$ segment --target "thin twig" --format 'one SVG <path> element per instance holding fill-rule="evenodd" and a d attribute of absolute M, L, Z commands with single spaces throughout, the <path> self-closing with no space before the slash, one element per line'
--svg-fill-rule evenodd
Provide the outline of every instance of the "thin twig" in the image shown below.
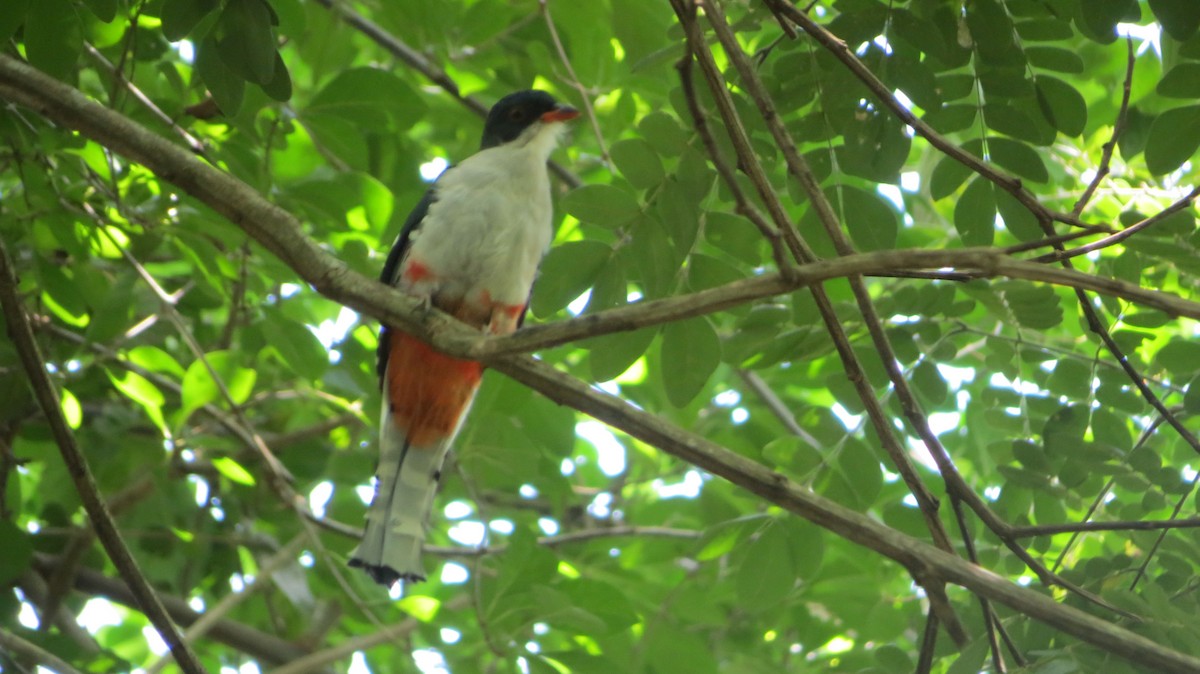
<path fill-rule="evenodd" d="M 303 532 L 276 552 L 261 565 L 252 582 L 248 582 L 241 591 L 229 593 L 215 605 L 206 609 L 202 616 L 186 629 L 183 636 L 188 641 L 194 643 L 206 635 L 231 611 L 243 601 L 269 586 L 272 575 L 289 563 L 295 563 L 295 558 L 307 536 Z M 145 669 L 148 674 L 158 674 L 167 663 L 166 658 L 160 658 Z"/>
<path fill-rule="evenodd" d="M 1049 262 L 1065 260 L 1109 247 L 1121 242 L 1144 230 L 1189 207 L 1200 195 L 1200 186 L 1196 186 L 1186 195 L 1155 214 L 1101 239 L 1069 250 L 1062 250 L 1061 244 L 1068 239 L 1057 237 L 1043 240 L 1059 249 L 1034 258 L 1034 262 Z"/>
<path fill-rule="evenodd" d="M 611 538 L 638 537 L 670 538 L 684 540 L 697 540 L 704 534 L 700 531 L 652 526 L 619 526 L 575 531 L 554 536 L 538 537 L 538 544 L 548 548 L 553 548 Z M 439 557 L 466 558 L 485 556 L 504 553 L 508 545 L 480 546 L 433 546 L 427 545 L 423 547 L 423 554 Z"/>
<path fill-rule="evenodd" d="M 205 158 L 211 164 L 216 164 L 208 154 L 204 143 L 199 140 L 158 107 L 156 103 L 125 77 L 123 73 L 98 50 L 89 43 L 84 43 L 85 51 L 100 67 L 112 77 L 116 85 L 124 88 L 154 117 L 167 126 L 182 139 L 194 153 Z"/>
<path fill-rule="evenodd" d="M 271 671 L 271 674 L 308 674 L 322 669 L 331 664 L 350 656 L 357 651 L 364 651 L 373 647 L 409 636 L 420 624 L 415 618 L 410 617 L 397 624 L 384 627 L 376 632 L 347 639 L 330 648 L 310 654 Z M 468 598 L 460 595 L 446 602 L 440 610 L 451 611 L 459 610 L 467 604 Z"/>
<path fill-rule="evenodd" d="M 1082 532 L 1111 531 L 1138 531 L 1195 528 L 1200 527 L 1200 518 L 1190 518 L 1175 520 L 1144 520 L 1122 521 L 1093 521 L 1013 527 L 1010 531 L 1011 536 L 1019 538 Z"/>
<path fill-rule="evenodd" d="M 595 135 L 602 159 L 607 165 L 610 161 L 607 147 L 591 102 L 591 96 L 588 90 L 582 83 L 574 69 L 559 36 L 554 22 L 550 13 L 548 0 L 538 0 L 540 10 L 557 53 L 566 70 L 569 80 L 569 84 L 578 92 L 587 117 Z"/>
<path fill-rule="evenodd" d="M 771 412 L 790 433 L 816 449 L 823 444 L 797 423 L 795 417 L 787 406 L 762 378 L 755 372 L 739 368 L 736 373 L 749 388 L 758 396 Z"/>
<path fill-rule="evenodd" d="M 1101 159 L 1095 175 L 1073 207 L 1072 212 L 1073 217 L 1079 217 L 1093 196 L 1100 183 L 1107 177 L 1111 169 L 1111 163 L 1117 144 L 1126 125 L 1136 61 L 1136 56 L 1133 44 L 1133 35 L 1126 35 L 1127 61 L 1121 101 L 1110 139 L 1103 145 Z"/>

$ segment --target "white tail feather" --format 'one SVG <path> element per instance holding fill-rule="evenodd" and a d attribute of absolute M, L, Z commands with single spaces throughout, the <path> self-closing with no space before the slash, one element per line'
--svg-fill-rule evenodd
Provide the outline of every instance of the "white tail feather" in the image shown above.
<path fill-rule="evenodd" d="M 414 582 L 426 579 L 420 556 L 429 515 L 437 489 L 439 475 L 453 435 L 431 447 L 410 447 L 406 434 L 395 426 L 386 399 L 383 405 L 380 438 L 380 461 L 377 469 L 375 494 L 366 518 L 367 522 L 363 538 L 351 556 L 350 565 L 363 568 L 379 583 L 390 586 L 398 579 Z"/>

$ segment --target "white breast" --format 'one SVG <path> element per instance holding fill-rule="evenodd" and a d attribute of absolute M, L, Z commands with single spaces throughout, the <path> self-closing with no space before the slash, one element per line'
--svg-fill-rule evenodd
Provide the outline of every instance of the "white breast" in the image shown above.
<path fill-rule="evenodd" d="M 546 158 L 552 145 L 531 142 L 519 146 L 507 145 L 481 151 L 446 172 L 437 183 L 437 196 L 413 241 L 408 257 L 425 265 L 433 275 L 437 292 L 471 300 L 483 293 L 493 302 L 508 305 L 523 305 L 527 300 L 538 266 L 552 239 L 552 212 Z"/>

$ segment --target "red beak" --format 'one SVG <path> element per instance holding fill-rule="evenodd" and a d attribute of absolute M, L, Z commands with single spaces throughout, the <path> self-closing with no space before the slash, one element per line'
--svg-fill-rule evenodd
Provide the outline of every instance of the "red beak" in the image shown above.
<path fill-rule="evenodd" d="M 545 122 L 563 122 L 571 120 L 579 116 L 579 111 L 573 107 L 564 104 L 560 104 L 555 108 L 545 113 L 541 116 L 541 120 Z"/>

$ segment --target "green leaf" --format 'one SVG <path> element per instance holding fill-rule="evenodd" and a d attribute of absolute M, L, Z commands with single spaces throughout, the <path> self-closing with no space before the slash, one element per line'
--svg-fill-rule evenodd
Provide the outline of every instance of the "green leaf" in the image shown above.
<path fill-rule="evenodd" d="M 1074 51 L 1059 47 L 1031 45 L 1025 47 L 1024 51 L 1029 62 L 1033 66 L 1060 72 L 1077 74 L 1085 71 L 1083 59 Z"/>
<path fill-rule="evenodd" d="M 219 7 L 219 0 L 164 0 L 161 12 L 163 31 L 168 40 L 174 41 L 183 40 L 207 16 Z"/>
<path fill-rule="evenodd" d="M 898 217 L 893 207 L 878 194 L 855 187 L 843 185 L 826 188 L 827 195 L 835 205 L 840 205 L 841 216 L 854 244 L 863 252 L 891 249 L 895 247 L 899 226 Z"/>
<path fill-rule="evenodd" d="M 976 674 L 982 670 L 984 662 L 990 650 L 989 640 L 982 638 L 977 638 L 966 647 L 948 668 L 945 674 Z"/>
<path fill-rule="evenodd" d="M 1015 27 L 1019 37 L 1023 41 L 1055 41 L 1071 39 L 1075 34 L 1069 22 L 1057 19 L 1036 19 L 1025 21 L 1016 22 Z"/>
<path fill-rule="evenodd" d="M 795 479 L 803 478 L 822 465 L 824 460 L 820 452 L 800 438 L 790 435 L 773 439 L 764 446 L 762 450 L 763 459 L 777 468 L 786 472 Z"/>
<path fill-rule="evenodd" d="M 966 6 L 966 22 L 970 30 L 970 37 L 983 59 L 990 65 L 1007 64 L 1016 59 L 1020 52 L 1014 43 L 1014 29 L 1007 11 L 999 4 L 998 0 L 975 0 Z"/>
<path fill-rule="evenodd" d="M 677 407 L 684 407 L 699 394 L 721 360 L 721 344 L 715 331 L 704 317 L 669 323 L 663 331 L 662 350 L 662 377 L 669 401 Z"/>
<path fill-rule="evenodd" d="M 848 440 L 837 455 L 832 464 L 833 469 L 828 472 L 821 490 L 823 495 L 856 510 L 864 510 L 874 504 L 883 486 L 883 475 L 877 458 L 867 445 L 857 440 Z"/>
<path fill-rule="evenodd" d="M 388 71 L 375 68 L 359 67 L 343 70 L 330 82 L 316 94 L 302 114 L 325 114 L 337 116 L 360 127 L 378 131 L 388 127 L 390 121 L 397 129 L 408 129 L 422 119 L 427 107 L 422 97 L 405 82 Z"/>
<path fill-rule="evenodd" d="M 1038 145 L 1046 146 L 1052 144 L 1058 133 L 1035 112 L 1033 118 L 1026 112 L 1031 112 L 1027 106 L 1019 107 L 1003 103 L 989 103 L 984 106 L 984 115 L 988 128 L 1006 135 Z"/>
<path fill-rule="evenodd" d="M 185 371 L 175 358 L 161 348 L 151 345 L 139 345 L 127 351 L 125 355 L 130 362 L 153 372 L 171 375 L 178 379 L 182 379 Z"/>
<path fill-rule="evenodd" d="M 729 264 L 717 258 L 695 252 L 689 259 L 687 273 L 687 279 L 688 287 L 694 291 L 698 291 L 728 284 L 745 278 L 745 274 L 737 267 Z"/>
<path fill-rule="evenodd" d="M 1087 106 L 1082 96 L 1074 87 L 1062 80 L 1051 76 L 1039 75 L 1035 81 L 1036 94 L 1039 107 L 1046 120 L 1055 128 L 1070 137 L 1079 136 L 1084 130 L 1087 120 Z"/>
<path fill-rule="evenodd" d="M 1105 45 L 1117 40 L 1116 25 L 1122 21 L 1138 21 L 1140 13 L 1136 0 L 1089 0 L 1078 5 L 1082 21 L 1080 28 L 1084 29 L 1092 37 Z"/>
<path fill-rule="evenodd" d="M 950 390 L 935 365 L 926 360 L 915 367 L 912 373 L 912 381 L 919 393 L 924 396 L 926 402 L 936 407 L 945 403 Z"/>
<path fill-rule="evenodd" d="M 1171 37 L 1182 42 L 1190 39 L 1200 27 L 1200 5 L 1192 0 L 1149 0 L 1150 8 L 1165 30 Z"/>
<path fill-rule="evenodd" d="M 1044 234 L 1035 215 L 1011 194 L 993 184 L 993 188 L 997 209 L 1003 221 L 1005 228 L 1021 241 L 1034 241 L 1042 238 Z"/>
<path fill-rule="evenodd" d="M 1185 393 L 1184 398 L 1184 408 L 1190 414 L 1195 414 L 1200 413 L 1200 377 L 1196 377 L 1191 380 Z"/>
<path fill-rule="evenodd" d="M 297 329 L 294 321 L 289 320 L 277 312 L 266 312 L 265 331 L 269 334 L 288 334 L 288 339 L 268 339 L 266 348 L 276 350 L 281 360 L 287 367 L 300 376 L 312 380 L 320 380 L 328 369 L 330 354 L 315 335 L 309 330 Z"/>
<path fill-rule="evenodd" d="M 925 114 L 922 119 L 940 133 L 946 134 L 967 129 L 974 123 L 978 109 L 977 105 L 946 105 Z"/>
<path fill-rule="evenodd" d="M 219 53 L 220 49 L 215 41 L 207 39 L 197 46 L 195 63 L 196 71 L 207 87 L 214 101 L 223 114 L 229 117 L 236 116 L 241 108 L 245 87 L 245 80 L 227 68 Z"/>
<path fill-rule="evenodd" d="M 1063 311 L 1057 294 L 1050 287 L 1015 284 L 1004 290 L 1004 297 L 1020 325 L 1036 329 L 1049 329 L 1061 323 L 1063 318 Z"/>
<path fill-rule="evenodd" d="M 1154 176 L 1172 172 L 1193 156 L 1200 147 L 1200 105 L 1190 105 L 1169 110 L 1159 115 L 1151 125 L 1145 149 L 1146 166 Z"/>
<path fill-rule="evenodd" d="M 670 623 L 659 621 L 655 625 L 653 630 L 647 630 L 644 640 L 649 643 L 644 644 L 647 659 L 656 674 L 686 673 L 691 674 L 718 674 L 718 663 L 708 643 L 695 633 L 681 630 Z"/>
<path fill-rule="evenodd" d="M 943 156 L 934 168 L 930 178 L 929 190 L 934 200 L 939 200 L 951 195 L 973 175 L 973 171 L 961 162 L 949 156 Z M 962 149 L 977 157 L 982 155 L 982 141 L 974 140 L 963 145 Z"/>
<path fill-rule="evenodd" d="M 739 607 L 751 613 L 757 613 L 777 605 L 787 597 L 796 581 L 790 546 L 782 527 L 772 521 L 759 533 L 758 537 L 747 546 L 735 579 Z"/>
<path fill-rule="evenodd" d="M 1019 141 L 1006 138 L 993 136 L 987 139 L 989 158 L 1000 166 L 1023 178 L 1036 182 L 1043 183 L 1049 180 L 1049 174 L 1038 152 L 1028 145 Z"/>
<path fill-rule="evenodd" d="M 705 239 L 720 249 L 744 263 L 754 266 L 762 265 L 764 237 L 757 227 L 744 217 L 721 212 L 710 212 L 705 214 L 705 222 L 704 233 Z"/>
<path fill-rule="evenodd" d="M 623 249 L 626 255 L 623 259 L 630 265 L 629 274 L 640 281 L 643 294 L 650 299 L 662 297 L 670 293 L 677 284 L 677 276 L 684 257 L 677 253 L 665 230 L 664 225 L 656 218 L 649 215 L 642 215 L 631 224 L 632 235 L 628 245 Z"/>
<path fill-rule="evenodd" d="M 24 39 L 27 57 L 32 65 L 50 75 L 62 80 L 68 80 L 74 72 L 82 47 L 83 38 L 81 21 L 73 4 L 67 0 L 40 0 L 29 7 L 24 30 Z"/>
<path fill-rule="evenodd" d="M 78 398 L 67 389 L 63 388 L 61 392 L 60 400 L 60 404 L 63 415 L 69 427 L 73 429 L 77 429 L 81 426 L 83 417 L 82 413 L 82 409 Z"/>
<path fill-rule="evenodd" d="M 219 36 L 217 43 L 220 56 L 228 69 L 248 81 L 263 85 L 273 80 L 274 74 L 276 45 L 271 26 L 271 11 L 263 0 L 229 0 L 218 21 Z"/>
<path fill-rule="evenodd" d="M 644 116 L 638 123 L 639 132 L 658 154 L 670 157 L 680 156 L 686 148 L 688 140 L 688 135 L 680 125 L 679 121 L 665 112 L 657 111 Z"/>
<path fill-rule="evenodd" d="M 849 174 L 880 182 L 896 182 L 899 171 L 908 157 L 911 140 L 905 132 L 905 125 L 893 115 L 877 111 L 858 110 L 841 126 L 844 142 L 837 155 L 841 168 Z"/>
<path fill-rule="evenodd" d="M 1180 62 L 1170 69 L 1159 82 L 1156 88 L 1157 93 L 1163 96 L 1172 98 L 1193 99 L 1200 97 L 1200 63 L 1188 62 Z"/>
<path fill-rule="evenodd" d="M 83 0 L 84 3 L 92 13 L 104 23 L 108 23 L 112 22 L 116 15 L 117 7 L 117 0 Z"/>
<path fill-rule="evenodd" d="M 588 184 L 573 190 L 563 197 L 560 204 L 564 211 L 582 221 L 615 228 L 628 222 L 641 214 L 641 208 L 633 195 L 612 185 L 600 184 Z"/>
<path fill-rule="evenodd" d="M 215 351 L 207 354 L 204 360 L 196 359 L 188 368 L 182 380 L 182 407 L 181 420 L 186 420 L 192 412 L 207 404 L 225 401 L 217 384 L 209 370 L 209 365 L 220 378 L 234 404 L 240 404 L 246 401 L 252 392 L 256 377 L 256 371 L 238 366 L 237 362 L 238 354 L 228 351 Z"/>
<path fill-rule="evenodd" d="M 26 19 L 27 13 L 32 0 L 6 0 L 4 12 L 0 12 L 0 40 L 7 42 Z"/>
<path fill-rule="evenodd" d="M 254 486 L 255 482 L 254 477 L 246 469 L 233 459 L 228 457 L 217 457 L 212 460 L 212 465 L 225 477 L 233 482 L 247 486 Z"/>
<path fill-rule="evenodd" d="M 992 183 L 981 176 L 977 176 L 971 182 L 955 204 L 954 213 L 954 224 L 965 246 L 991 246 L 994 239 L 994 226 L 997 209 Z"/>
<path fill-rule="evenodd" d="M 4 549 L 4 554 L 0 554 L 0 584 L 11 587 L 31 566 L 34 552 L 33 543 L 29 534 L 21 530 L 11 521 L 3 518 L 0 522 L 0 549 Z"/>
<path fill-rule="evenodd" d="M 654 187 L 661 183 L 665 175 L 662 161 L 650 143 L 642 139 L 634 138 L 619 141 L 610 147 L 610 154 L 615 165 L 622 175 L 636 188 L 645 189 Z"/>
<path fill-rule="evenodd" d="M 588 340 L 582 343 L 588 350 L 588 363 L 592 378 L 597 382 L 606 382 L 617 378 L 627 371 L 644 353 L 658 333 L 658 328 L 653 327 L 607 335 Z"/>
<path fill-rule="evenodd" d="M 166 430 L 166 425 L 161 409 L 165 400 L 160 390 L 151 382 L 145 378 L 133 372 L 125 372 L 118 378 L 113 372 L 106 370 L 107 376 L 120 392 L 134 402 L 140 405 L 155 425 L 161 429 Z"/>
<path fill-rule="evenodd" d="M 1050 471 L 1052 466 L 1042 446 L 1026 440 L 1017 440 L 1012 442 L 1012 455 L 1025 468 L 1034 471 Z"/>
<path fill-rule="evenodd" d="M 273 75 L 271 79 L 262 85 L 263 91 L 274 100 L 282 102 L 286 102 L 291 98 L 292 92 L 292 81 L 288 70 L 279 53 L 275 52 L 274 57 Z"/>
<path fill-rule="evenodd" d="M 561 310 L 590 288 L 612 256 L 612 247 L 596 241 L 573 241 L 554 247 L 541 264 L 538 281 L 535 285 L 531 303 L 532 312 L 539 317 L 547 317 Z"/>
<path fill-rule="evenodd" d="M 663 224 L 674 246 L 676 254 L 682 258 L 691 253 L 699 231 L 700 217 L 697 194 L 682 181 L 667 179 L 658 192 L 654 212 Z"/>
<path fill-rule="evenodd" d="M 1168 371 L 1189 373 L 1200 371 L 1200 344 L 1190 339 L 1173 338 L 1155 354 L 1154 361 L 1155 365 Z"/>

